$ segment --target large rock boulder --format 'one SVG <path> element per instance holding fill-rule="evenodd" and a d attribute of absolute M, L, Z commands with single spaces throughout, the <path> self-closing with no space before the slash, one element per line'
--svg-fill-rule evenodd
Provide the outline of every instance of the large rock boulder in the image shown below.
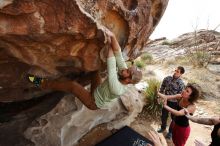
<path fill-rule="evenodd" d="M 42 1 L 32 0 L 28 1 L 24 0 L 4 0 L 0 2 L 0 66 L 1 70 L 0 75 L 0 100 L 5 102 L 29 99 L 38 96 L 39 91 L 37 91 L 27 82 L 25 77 L 30 73 L 44 77 L 52 78 L 56 78 L 67 75 L 71 73 L 73 78 L 79 77 L 81 79 L 88 75 L 87 73 L 101 69 L 105 69 L 106 48 L 105 39 L 105 35 L 103 31 L 103 27 L 107 27 L 114 32 L 123 50 L 126 59 L 132 59 L 136 58 L 161 18 L 169 0 L 93 0 L 89 1 L 85 0 L 40 0 Z"/>
<path fill-rule="evenodd" d="M 39 118 L 29 126 L 25 133 L 26 138 L 31 140 L 36 146 L 61 146 L 59 145 L 66 146 L 71 146 L 76 145 L 82 136 L 83 136 L 98 125 L 103 123 L 107 123 L 107 127 L 110 131 L 112 128 L 117 129 L 122 127 L 126 125 L 130 125 L 134 120 L 137 115 L 141 112 L 144 105 L 144 98 L 139 93 L 134 86 L 129 86 L 129 91 L 122 95 L 120 99 L 116 99 L 104 109 L 95 110 L 90 110 L 83 105 L 77 99 L 70 95 L 62 99 L 53 110 Z M 100 135 L 99 138 L 101 140 L 106 137 Z M 91 146 L 95 144 L 91 142 Z M 76 103 L 77 106 L 75 106 L 75 101 Z"/>
<path fill-rule="evenodd" d="M 43 91 L 35 87 L 27 81 L 27 75 L 32 74 L 52 79 L 62 78 L 75 80 L 84 86 L 88 85 L 90 74 L 94 71 L 100 70 L 104 72 L 106 68 L 106 53 L 107 49 L 105 32 L 104 31 L 105 27 L 114 32 L 119 42 L 126 60 L 130 60 L 134 59 L 139 55 L 150 35 L 156 27 L 166 8 L 168 0 L 65 0 L 1 0 L 0 3 L 0 102 L 0 131 L 5 131 L 0 133 L 0 145 L 8 146 L 15 145 L 54 145 L 53 140 L 58 145 L 62 144 L 65 145 L 73 144 L 92 128 L 98 124 L 111 121 L 116 118 L 118 121 L 122 120 L 125 124 L 129 124 L 132 120 L 127 120 L 120 116 L 126 110 L 120 105 L 121 108 L 115 108 L 115 113 L 110 112 L 96 111 L 91 112 L 85 108 L 77 106 L 75 100 L 69 104 L 72 106 L 68 109 L 68 113 L 64 111 L 57 115 L 50 115 L 58 112 L 53 110 L 49 115 L 45 115 L 58 104 L 57 110 L 63 106 L 59 102 L 65 93 L 49 91 Z M 136 114 L 127 114 L 133 116 L 137 115 L 139 108 L 134 106 L 132 110 Z M 116 126 L 120 122 L 114 123 L 112 127 L 120 128 L 123 124 Z M 77 130 L 77 132 L 67 130 L 68 128 Z M 97 121 L 91 121 L 87 122 L 86 120 L 94 120 L 98 117 Z M 80 126 L 87 126 L 79 131 Z M 70 141 L 71 135 L 76 137 Z M 37 139 L 44 137 L 46 141 Z M 85 118 L 88 113 L 92 115 Z M 22 135 L 25 131 L 26 138 Z M 82 121 L 83 125 L 77 125 Z M 52 135 L 54 131 L 58 135 Z M 115 103 L 115 107 L 120 103 Z M 80 121 L 72 117 L 77 117 Z"/>
<path fill-rule="evenodd" d="M 154 60 L 158 61 L 163 60 L 168 60 L 176 58 L 174 57 L 185 55 L 190 52 L 200 51 L 210 53 L 210 58 L 207 62 L 211 64 L 220 64 L 220 33 L 214 30 L 208 30 L 202 29 L 194 32 L 190 32 L 183 34 L 176 38 L 171 40 L 166 39 L 165 37 L 150 41 L 146 44 L 146 47 L 141 51 L 144 52 L 152 53 Z"/>

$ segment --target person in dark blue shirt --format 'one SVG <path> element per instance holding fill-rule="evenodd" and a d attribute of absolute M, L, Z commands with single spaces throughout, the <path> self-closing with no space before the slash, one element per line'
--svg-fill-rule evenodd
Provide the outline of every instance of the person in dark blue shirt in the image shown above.
<path fill-rule="evenodd" d="M 159 92 L 166 95 L 175 95 L 181 93 L 182 91 L 185 87 L 184 83 L 181 78 L 182 74 L 184 74 L 185 70 L 182 66 L 178 66 L 175 70 L 173 76 L 168 76 L 163 79 Z M 166 130 L 168 115 L 169 117 L 169 113 L 164 107 L 162 110 L 161 123 L 162 121 L 161 127 L 158 131 L 158 133 L 160 133 Z M 172 99 L 172 100 L 167 101 L 167 105 L 175 109 L 177 108 L 177 101 L 176 99 Z M 166 138 L 171 139 L 172 137 L 172 127 L 170 123 L 168 134 L 167 132 Z M 175 115 L 171 114 L 171 119 L 174 120 L 174 116 Z"/>

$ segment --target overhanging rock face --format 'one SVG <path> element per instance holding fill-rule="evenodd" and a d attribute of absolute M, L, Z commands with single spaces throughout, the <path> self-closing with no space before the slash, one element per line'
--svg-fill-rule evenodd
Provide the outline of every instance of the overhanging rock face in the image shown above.
<path fill-rule="evenodd" d="M 122 48 L 123 53 L 127 60 L 136 58 L 158 23 L 164 12 L 169 0 L 0 0 L 0 132 L 0 145 L 64 145 L 64 146 L 76 144 L 80 138 L 84 135 L 92 128 L 102 123 L 107 123 L 110 128 L 118 128 L 126 124 L 130 124 L 141 110 L 143 106 L 138 94 L 134 95 L 133 89 L 126 92 L 127 96 L 121 97 L 123 107 L 120 101 L 113 105 L 121 108 L 111 108 L 115 111 L 107 112 L 100 110 L 94 111 L 90 111 L 83 106 L 79 106 L 74 99 L 65 97 L 63 92 L 59 92 L 43 91 L 35 87 L 27 81 L 27 75 L 32 74 L 52 79 L 58 79 L 56 78 L 77 80 L 82 85 L 89 85 L 90 74 L 94 71 L 106 69 L 106 55 L 107 50 L 106 37 L 104 31 L 105 26 L 114 32 Z"/>
<path fill-rule="evenodd" d="M 87 76 L 89 72 L 101 69 L 105 69 L 106 52 L 107 48 L 105 42 L 105 35 L 103 31 L 103 27 L 107 27 L 114 32 L 123 50 L 124 55 L 128 57 L 127 59 L 132 59 L 136 58 L 150 35 L 158 23 L 164 12 L 169 0 L 78 0 L 4 0 L 0 2 L 0 93 L 0 102 L 8 102 L 28 99 L 44 94 L 40 91 L 35 89 L 27 82 L 26 77 L 28 73 L 50 78 L 56 78 L 66 76 L 71 73 L 74 78 L 82 79 Z"/>

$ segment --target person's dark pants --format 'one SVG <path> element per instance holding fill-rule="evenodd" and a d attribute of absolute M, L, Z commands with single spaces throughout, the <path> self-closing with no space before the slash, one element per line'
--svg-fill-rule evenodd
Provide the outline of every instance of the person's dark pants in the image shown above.
<path fill-rule="evenodd" d="M 161 122 L 162 121 L 161 129 L 164 129 L 165 131 L 167 124 L 167 120 L 169 115 L 169 111 L 167 111 L 164 107 L 162 110 Z M 175 109 L 177 109 L 177 102 L 175 102 L 167 101 L 167 105 L 172 108 Z M 171 123 L 172 123 L 171 121 L 169 128 L 169 133 L 172 133 L 172 127 Z M 172 121 L 173 121 L 175 117 L 172 113 L 171 116 Z"/>

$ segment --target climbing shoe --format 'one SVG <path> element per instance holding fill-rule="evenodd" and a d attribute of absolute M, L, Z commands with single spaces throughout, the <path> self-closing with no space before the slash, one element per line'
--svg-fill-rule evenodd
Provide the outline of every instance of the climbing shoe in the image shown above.
<path fill-rule="evenodd" d="M 28 80 L 32 83 L 37 87 L 39 87 L 43 81 L 43 78 L 32 75 L 29 75 L 28 78 Z"/>

